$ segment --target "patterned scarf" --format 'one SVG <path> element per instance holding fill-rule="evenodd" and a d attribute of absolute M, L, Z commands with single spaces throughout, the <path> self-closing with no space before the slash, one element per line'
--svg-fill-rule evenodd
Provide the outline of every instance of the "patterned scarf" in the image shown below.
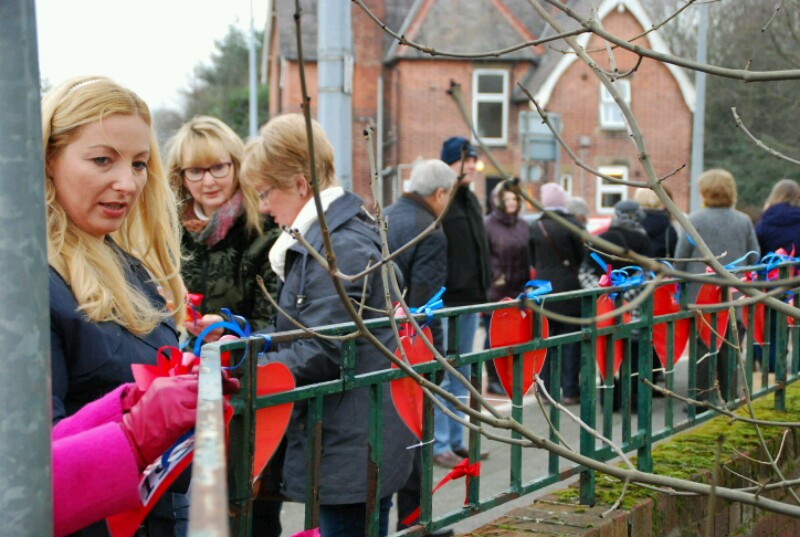
<path fill-rule="evenodd" d="M 204 244 L 208 247 L 212 247 L 224 239 L 236 220 L 243 212 L 243 195 L 240 189 L 237 190 L 226 203 L 216 210 L 210 219 L 206 221 L 200 220 L 194 210 L 194 203 L 188 204 L 183 219 L 183 226 L 197 244 Z"/>

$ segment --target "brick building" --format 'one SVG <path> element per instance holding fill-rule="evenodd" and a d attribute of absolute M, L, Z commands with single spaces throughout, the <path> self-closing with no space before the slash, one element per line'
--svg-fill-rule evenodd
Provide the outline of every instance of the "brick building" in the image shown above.
<path fill-rule="evenodd" d="M 468 129 L 449 90 L 455 82 L 480 135 L 505 173 L 521 177 L 534 195 L 542 181 L 559 181 L 574 195 L 585 197 L 594 215 L 607 213 L 615 201 L 632 196 L 630 188 L 606 184 L 571 161 L 565 150 L 559 150 L 556 163 L 527 159 L 523 139 L 540 122 L 519 84 L 525 87 L 549 112 L 559 116 L 563 138 L 589 167 L 632 180 L 645 180 L 644 172 L 617 108 L 588 66 L 569 53 L 563 41 L 523 48 L 498 57 L 458 58 L 427 54 L 397 43 L 354 4 L 353 9 L 353 188 L 360 196 L 371 199 L 367 150 L 362 133 L 368 122 L 382 120 L 381 135 L 384 203 L 389 203 L 398 194 L 415 158 L 438 156 L 442 140 L 453 135 L 468 135 Z M 524 0 L 365 0 L 374 15 L 400 35 L 441 52 L 466 53 L 494 51 L 555 33 Z M 681 69 L 645 59 L 638 64 L 638 56 L 615 48 L 615 60 L 620 73 L 636 67 L 632 75 L 616 82 L 629 101 L 642 131 L 657 174 L 664 176 L 687 164 L 667 182 L 679 206 L 688 210 L 691 127 L 694 89 Z M 299 111 L 301 99 L 292 2 L 277 2 L 269 53 L 270 114 Z M 639 0 L 603 0 L 597 14 L 604 28 L 621 37 L 636 37 L 652 24 Z M 316 102 L 316 64 L 317 26 L 315 1 L 304 0 L 302 23 L 303 49 L 312 104 Z M 578 38 L 601 67 L 609 68 L 608 54 L 599 38 L 582 33 Z M 480 199 L 501 175 L 485 157 L 484 179 L 475 186 Z M 654 32 L 636 42 L 660 51 L 667 51 L 663 41 Z M 578 13 L 589 13 L 587 0 L 567 0 Z M 572 30 L 578 24 L 556 10 L 557 21 Z"/>

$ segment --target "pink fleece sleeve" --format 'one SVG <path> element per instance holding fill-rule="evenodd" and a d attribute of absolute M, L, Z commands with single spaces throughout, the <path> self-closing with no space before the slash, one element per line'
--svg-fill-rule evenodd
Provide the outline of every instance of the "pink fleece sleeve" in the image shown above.
<path fill-rule="evenodd" d="M 69 534 L 116 513 L 136 508 L 140 503 L 137 487 L 139 472 L 129 443 L 120 426 L 115 423 L 107 423 L 91 429 L 53 442 L 53 480 L 54 532 L 56 537 Z"/>
<path fill-rule="evenodd" d="M 122 421 L 122 395 L 124 391 L 131 384 L 124 384 L 99 399 L 87 404 L 73 415 L 63 419 L 54 426 L 52 433 L 53 442 L 90 429 L 109 422 L 118 423 Z"/>

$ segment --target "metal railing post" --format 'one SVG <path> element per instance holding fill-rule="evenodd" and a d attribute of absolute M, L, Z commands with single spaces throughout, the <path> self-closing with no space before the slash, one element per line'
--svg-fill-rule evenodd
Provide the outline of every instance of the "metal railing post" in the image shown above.
<path fill-rule="evenodd" d="M 36 25 L 34 1 L 8 0 L 0 3 L 0 165 L 0 272 L 3 276 L 0 297 L 4 318 L 0 331 L 5 357 L 1 373 L 0 407 L 4 410 L 0 422 L 0 513 L 0 535 L 29 536 L 52 536 L 51 421 L 51 384 L 48 277 L 44 201 L 44 182 Z"/>

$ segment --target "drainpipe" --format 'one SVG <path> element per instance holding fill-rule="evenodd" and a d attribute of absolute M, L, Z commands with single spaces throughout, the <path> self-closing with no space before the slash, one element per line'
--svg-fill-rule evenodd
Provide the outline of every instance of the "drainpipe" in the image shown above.
<path fill-rule="evenodd" d="M 334 146 L 335 167 L 339 181 L 345 189 L 352 190 L 352 85 L 353 71 L 351 5 L 351 0 L 327 0 L 317 3 L 318 39 L 318 120 Z"/>

